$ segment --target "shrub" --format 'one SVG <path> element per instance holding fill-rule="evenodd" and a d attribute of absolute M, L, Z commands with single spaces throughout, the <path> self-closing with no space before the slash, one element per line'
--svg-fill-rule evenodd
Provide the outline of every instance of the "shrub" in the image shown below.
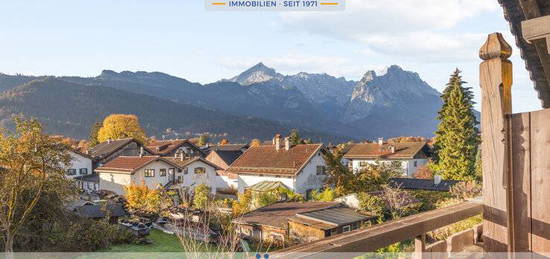
<path fill-rule="evenodd" d="M 316 190 L 314 190 L 311 195 L 313 200 L 318 201 L 326 202 L 330 202 L 334 200 L 336 197 L 335 191 L 329 188 L 327 188 L 322 191 L 323 192 L 319 192 Z"/>
<path fill-rule="evenodd" d="M 439 203 L 443 202 L 454 197 L 448 192 L 441 192 L 421 190 L 416 190 L 411 192 L 412 194 L 420 203 L 419 211 L 423 212 L 424 211 L 432 210 L 437 208 Z"/>
<path fill-rule="evenodd" d="M 210 200 L 210 187 L 207 186 L 203 184 L 197 186 L 194 190 L 193 203 L 195 207 L 201 209 L 205 209 L 207 205 Z"/>
<path fill-rule="evenodd" d="M 421 165 L 413 175 L 414 178 L 423 179 L 432 179 L 434 176 L 433 172 L 428 165 Z"/>
<path fill-rule="evenodd" d="M 481 195 L 482 189 L 481 185 L 474 181 L 469 181 L 465 182 L 461 182 L 451 187 L 450 192 L 452 195 L 458 199 L 465 200 L 477 197 Z"/>
<path fill-rule="evenodd" d="M 382 219 L 384 215 L 385 205 L 385 203 L 383 199 L 377 196 L 368 194 L 369 193 L 360 193 L 358 199 L 359 199 L 359 203 L 360 209 L 369 214 L 375 216 L 379 219 Z"/>

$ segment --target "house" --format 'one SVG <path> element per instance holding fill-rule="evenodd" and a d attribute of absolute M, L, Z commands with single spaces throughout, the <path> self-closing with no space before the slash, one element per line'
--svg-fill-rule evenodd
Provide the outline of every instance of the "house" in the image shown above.
<path fill-rule="evenodd" d="M 177 139 L 173 140 L 154 140 L 145 147 L 153 154 L 151 155 L 156 155 L 166 157 L 180 157 L 182 154 L 187 157 L 196 157 L 198 156 L 203 157 L 207 156 L 203 151 L 188 139 Z"/>
<path fill-rule="evenodd" d="M 377 143 L 371 143 L 351 144 L 347 147 L 343 157 L 348 166 L 355 172 L 359 171 L 370 164 L 377 163 L 398 163 L 402 166 L 404 176 L 413 176 L 417 169 L 423 165 L 427 164 L 429 156 L 429 148 L 426 142 L 414 142 L 392 143 L 385 143 L 383 139 L 379 139 Z"/>
<path fill-rule="evenodd" d="M 80 152 L 76 150 L 69 150 L 69 154 L 71 158 L 70 164 L 66 167 L 66 177 L 75 180 L 78 187 L 82 190 L 89 193 L 90 192 L 99 190 L 99 183 L 92 182 L 88 181 L 84 185 L 80 178 L 92 179 L 93 177 L 92 157 L 86 154 Z"/>
<path fill-rule="evenodd" d="M 226 171 L 234 161 L 242 155 L 248 146 L 244 145 L 227 144 L 222 146 L 215 146 L 209 149 L 209 152 L 205 159 L 214 164 L 220 168 L 217 172 L 221 179 L 227 187 L 229 189 L 238 189 L 238 175 Z"/>
<path fill-rule="evenodd" d="M 289 218 L 289 237 L 293 242 L 302 243 L 307 243 L 335 235 L 352 231 L 358 229 L 373 217 L 371 217 L 361 214 L 350 208 L 342 206 L 313 211 L 297 213 L 294 217 Z"/>
<path fill-rule="evenodd" d="M 337 202 L 280 202 L 254 210 L 234 220 L 234 222 L 237 226 L 237 232 L 253 240 L 258 241 L 283 243 L 296 242 L 307 242 L 345 231 L 350 231 L 359 228 L 362 223 L 368 219 L 368 217 L 361 215 Z"/>
<path fill-rule="evenodd" d="M 216 193 L 217 190 L 222 189 L 226 189 L 227 187 L 216 172 L 221 169 L 214 164 L 201 157 L 187 158 L 165 158 L 169 161 L 178 165 L 182 172 L 178 174 L 175 180 L 175 187 L 182 187 L 190 192 L 199 185 L 203 184 L 209 186 L 211 189 L 212 193 Z"/>
<path fill-rule="evenodd" d="M 200 184 L 205 184 L 211 187 L 215 192 L 216 186 L 216 167 L 207 161 L 199 157 L 187 159 L 181 158 L 169 158 L 157 156 L 121 156 L 96 169 L 99 174 L 101 190 L 108 190 L 120 195 L 125 195 L 124 187 L 133 184 L 144 184 L 151 189 L 155 189 L 159 187 L 182 187 L 192 189 Z"/>
<path fill-rule="evenodd" d="M 243 193 L 246 188 L 263 181 L 279 181 L 293 191 L 308 197 L 312 190 L 321 189 L 327 177 L 325 172 L 326 166 L 323 156 L 324 149 L 322 144 L 305 144 L 291 145 L 289 139 L 285 137 L 284 144 L 281 140 L 281 136 L 277 134 L 274 138 L 271 145 L 262 145 L 249 148 L 246 152 L 233 162 L 226 172 L 238 175 L 238 192 Z"/>
<path fill-rule="evenodd" d="M 110 140 L 100 143 L 89 150 L 88 155 L 93 158 L 93 167 L 96 168 L 103 165 L 116 158 L 120 156 L 140 156 L 138 155 L 147 156 L 154 154 L 142 145 L 142 144 L 134 139 L 130 138 L 124 138 L 126 139 Z"/>

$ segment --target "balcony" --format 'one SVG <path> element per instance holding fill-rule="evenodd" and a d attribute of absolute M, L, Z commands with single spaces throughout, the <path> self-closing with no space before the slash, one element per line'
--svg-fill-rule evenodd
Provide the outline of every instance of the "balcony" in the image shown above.
<path fill-rule="evenodd" d="M 274 258 L 327 258 L 337 256 L 337 258 L 354 258 L 401 241 L 415 239 L 415 255 L 427 258 L 421 254 L 424 252 L 436 252 L 448 254 L 448 252 L 466 251 L 474 242 L 474 240 L 480 233 L 462 235 L 453 237 L 444 244 L 441 241 L 428 246 L 425 241 L 425 234 L 429 232 L 481 214 L 483 206 L 480 202 L 471 201 L 447 207 L 413 215 L 378 225 L 331 237 L 311 243 L 299 245 L 278 251 L 274 254 Z M 472 239 L 467 238 L 470 235 Z"/>

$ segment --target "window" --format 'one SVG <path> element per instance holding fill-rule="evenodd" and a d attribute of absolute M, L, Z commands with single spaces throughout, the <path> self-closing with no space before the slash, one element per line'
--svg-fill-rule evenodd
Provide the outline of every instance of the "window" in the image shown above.
<path fill-rule="evenodd" d="M 154 177 L 155 175 L 155 169 L 145 169 L 145 172 L 144 170 L 145 177 Z"/>
<path fill-rule="evenodd" d="M 184 174 L 188 174 L 188 170 L 189 172 L 188 168 L 185 168 L 184 170 Z"/>
<path fill-rule="evenodd" d="M 326 167 L 324 166 L 317 166 L 316 171 L 317 171 L 317 175 L 325 175 L 326 173 Z"/>
<path fill-rule="evenodd" d="M 79 171 L 80 175 L 84 175 L 88 174 L 88 172 L 87 168 L 80 168 Z"/>
<path fill-rule="evenodd" d="M 417 161 L 414 161 L 414 167 L 417 167 Z"/>
<path fill-rule="evenodd" d="M 343 226 L 343 233 L 351 231 L 351 229 L 350 225 L 345 225 L 347 226 Z"/>
<path fill-rule="evenodd" d="M 183 183 L 183 177 L 182 176 L 178 176 L 177 179 L 177 183 Z"/>
<path fill-rule="evenodd" d="M 365 161 L 361 161 L 360 163 L 359 161 L 359 165 L 360 167 L 364 167 L 368 166 L 369 163 Z"/>
<path fill-rule="evenodd" d="M 171 176 L 175 174 L 175 168 L 169 168 L 168 171 L 169 175 L 171 175 Z"/>
<path fill-rule="evenodd" d="M 72 175 L 76 175 L 77 171 L 76 169 L 68 169 L 67 171 L 67 175 L 71 175 L 72 177 Z"/>
<path fill-rule="evenodd" d="M 161 177 L 165 177 L 167 174 L 167 170 L 164 168 L 163 168 L 159 170 L 160 174 Z"/>
<path fill-rule="evenodd" d="M 206 170 L 204 167 L 198 167 L 194 169 L 194 173 L 197 174 L 204 174 Z"/>

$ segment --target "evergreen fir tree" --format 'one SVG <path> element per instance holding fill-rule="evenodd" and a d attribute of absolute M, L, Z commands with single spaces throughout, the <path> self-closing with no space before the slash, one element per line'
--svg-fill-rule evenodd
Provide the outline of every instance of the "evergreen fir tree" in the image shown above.
<path fill-rule="evenodd" d="M 460 75 L 461 71 L 457 69 L 452 75 L 448 84 L 442 95 L 443 104 L 441 109 L 437 118 L 440 122 L 436 132 L 434 148 L 434 162 L 432 168 L 437 174 L 441 175 L 444 179 L 465 180 L 476 180 L 476 159 L 479 142 L 478 130 L 476 126 L 478 123 L 474 114 L 473 103 L 473 94 L 470 88 L 462 86 L 465 84 Z"/>
<path fill-rule="evenodd" d="M 289 136 L 289 140 L 291 144 L 292 145 L 297 145 L 301 143 L 301 138 L 297 129 L 292 129 Z"/>
<path fill-rule="evenodd" d="M 95 122 L 90 131 L 90 133 L 88 147 L 93 147 L 100 143 L 98 138 L 99 132 L 99 131 L 102 127 L 102 123 L 98 122 Z"/>

